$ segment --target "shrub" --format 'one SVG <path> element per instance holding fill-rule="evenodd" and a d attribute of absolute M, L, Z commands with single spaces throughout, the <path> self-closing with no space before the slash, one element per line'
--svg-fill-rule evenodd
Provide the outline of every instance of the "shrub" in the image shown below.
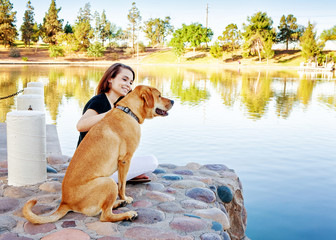
<path fill-rule="evenodd" d="M 64 49 L 60 46 L 54 45 L 50 45 L 49 50 L 49 55 L 50 57 L 54 57 L 55 58 L 64 56 Z"/>
<path fill-rule="evenodd" d="M 218 59 L 222 57 L 223 55 L 223 48 L 218 44 L 220 43 L 216 42 L 211 46 L 210 51 L 210 53 L 214 58 Z"/>
<path fill-rule="evenodd" d="M 139 48 L 139 52 L 146 52 L 146 46 L 143 44 L 145 43 L 139 42 L 138 46 Z M 137 44 L 135 47 L 135 52 L 137 52 Z"/>
<path fill-rule="evenodd" d="M 336 62 L 336 54 L 335 56 L 334 52 L 331 52 L 327 54 L 328 60 L 329 61 L 331 61 Z"/>
<path fill-rule="evenodd" d="M 118 43 L 114 42 L 112 42 L 108 44 L 108 47 L 112 49 L 117 48 L 119 47 Z"/>
<path fill-rule="evenodd" d="M 22 57 L 23 62 L 24 61 L 28 61 L 28 57 Z"/>
<path fill-rule="evenodd" d="M 97 57 L 101 57 L 105 55 L 104 54 L 105 49 L 102 45 L 101 43 L 97 42 L 93 44 L 90 44 L 87 50 L 87 55 L 91 57 L 94 57 L 95 60 Z"/>
<path fill-rule="evenodd" d="M 124 53 L 126 54 L 124 55 L 132 55 L 133 53 L 133 49 L 131 48 L 126 48 Z"/>
<path fill-rule="evenodd" d="M 111 53 L 110 56 L 111 60 L 118 60 L 119 58 L 119 54 L 117 53 Z"/>
<path fill-rule="evenodd" d="M 16 57 L 14 58 L 19 57 L 21 56 L 19 49 L 14 47 L 15 48 L 11 48 L 9 54 L 10 57 Z"/>

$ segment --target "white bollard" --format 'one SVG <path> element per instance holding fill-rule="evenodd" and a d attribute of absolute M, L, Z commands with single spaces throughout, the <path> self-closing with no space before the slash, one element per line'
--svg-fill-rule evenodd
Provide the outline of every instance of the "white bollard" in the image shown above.
<path fill-rule="evenodd" d="M 29 82 L 28 84 L 27 82 L 27 87 L 39 87 L 43 88 L 44 86 L 42 82 Z"/>
<path fill-rule="evenodd" d="M 47 179 L 47 174 L 46 170 L 47 166 L 46 159 L 46 134 L 45 113 L 40 111 L 15 111 L 7 113 L 7 143 L 8 165 L 8 185 L 18 186 L 31 185 L 43 182 Z"/>
<path fill-rule="evenodd" d="M 44 94 L 44 84 L 41 82 L 28 82 L 27 84 L 27 88 L 33 87 L 37 88 L 41 88 L 43 92 L 43 96 Z"/>
<path fill-rule="evenodd" d="M 42 95 L 43 97 L 44 93 L 43 88 L 37 87 L 26 87 L 28 88 L 24 88 L 24 94 L 26 95 L 33 94 Z"/>
<path fill-rule="evenodd" d="M 25 95 L 25 94 L 17 97 L 17 110 L 29 110 L 40 111 L 45 112 L 44 99 L 43 95 L 35 94 L 29 94 Z"/>

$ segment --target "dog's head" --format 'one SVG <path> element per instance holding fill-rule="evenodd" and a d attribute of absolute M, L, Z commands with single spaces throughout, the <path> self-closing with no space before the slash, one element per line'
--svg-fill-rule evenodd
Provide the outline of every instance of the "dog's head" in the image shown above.
<path fill-rule="evenodd" d="M 130 93 L 125 97 L 127 107 L 130 107 L 133 112 L 137 115 L 141 124 L 144 119 L 150 119 L 159 116 L 168 116 L 168 111 L 173 107 L 174 101 L 167 98 L 162 97 L 160 91 L 153 87 L 143 85 L 139 85 Z M 125 101 L 121 101 L 119 105 L 125 105 L 121 103 Z"/>

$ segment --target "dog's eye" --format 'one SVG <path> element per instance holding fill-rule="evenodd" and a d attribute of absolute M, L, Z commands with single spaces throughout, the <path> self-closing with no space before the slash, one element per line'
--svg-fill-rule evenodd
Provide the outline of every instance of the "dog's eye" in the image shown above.
<path fill-rule="evenodd" d="M 161 95 L 159 95 L 159 98 L 161 98 Z"/>

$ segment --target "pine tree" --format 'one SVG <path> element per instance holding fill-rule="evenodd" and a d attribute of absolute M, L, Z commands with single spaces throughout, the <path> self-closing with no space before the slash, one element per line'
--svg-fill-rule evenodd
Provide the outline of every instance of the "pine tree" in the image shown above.
<path fill-rule="evenodd" d="M 31 39 L 31 40 L 36 43 L 37 42 L 39 41 L 39 38 L 41 34 L 41 28 L 42 28 L 41 24 L 37 24 L 36 21 L 33 26 L 33 33 Z"/>
<path fill-rule="evenodd" d="M 58 42 L 57 41 L 56 37 L 57 33 L 62 32 L 62 27 L 63 19 L 58 19 L 58 13 L 60 12 L 61 8 L 56 9 L 56 4 L 55 0 L 52 0 L 48 11 L 45 15 L 45 17 L 43 20 L 43 41 L 50 44 L 54 45 Z"/>
<path fill-rule="evenodd" d="M 271 38 L 267 38 L 269 39 L 264 43 L 264 47 L 262 52 L 262 56 L 267 59 L 267 65 L 269 61 L 269 59 L 273 58 L 274 54 L 274 50 L 272 48 L 273 44 L 273 40 Z"/>
<path fill-rule="evenodd" d="M 274 39 L 275 37 L 275 33 L 272 27 L 273 22 L 271 18 L 267 16 L 267 12 L 258 12 L 251 17 L 248 17 L 247 19 L 249 23 L 248 25 L 244 24 L 243 25 L 245 32 L 243 32 L 244 42 L 243 48 L 244 50 L 243 57 L 247 56 L 251 53 L 258 53 L 259 61 L 261 61 L 261 53 L 264 47 L 264 43 L 268 41 L 269 38 Z"/>
<path fill-rule="evenodd" d="M 232 61 L 234 52 L 240 48 L 240 43 L 241 37 L 242 39 L 241 33 L 238 29 L 237 25 L 232 23 L 228 25 L 227 25 L 221 36 L 218 37 L 218 40 L 221 41 L 225 52 L 231 53 Z"/>
<path fill-rule="evenodd" d="M 103 10 L 102 14 L 100 17 L 98 12 L 95 13 L 96 19 L 96 30 L 95 28 L 96 34 L 96 38 L 98 38 L 102 40 L 102 44 L 104 47 L 104 43 L 109 37 L 112 33 L 111 32 L 111 22 L 108 21 L 106 15 L 105 10 Z"/>
<path fill-rule="evenodd" d="M 33 11 L 34 9 L 32 5 L 30 0 L 28 0 L 27 5 L 26 4 L 27 9 L 24 14 L 23 20 L 23 24 L 21 26 L 20 31 L 21 29 L 21 34 L 22 40 L 27 47 L 27 44 L 30 48 L 30 43 L 33 37 L 34 33 L 34 13 Z"/>
<path fill-rule="evenodd" d="M 80 50 L 85 50 L 89 47 L 90 43 L 90 39 L 92 39 L 94 35 L 94 31 L 90 23 L 92 17 L 90 7 L 91 9 L 91 7 L 90 3 L 86 3 L 84 7 L 85 8 L 80 8 L 78 17 L 73 28 L 73 30 L 75 37 L 78 42 Z"/>
<path fill-rule="evenodd" d="M 143 31 L 148 39 L 150 40 L 151 45 L 155 47 L 155 45 L 159 44 L 161 45 L 164 43 L 165 37 L 173 31 L 173 27 L 170 24 L 170 17 L 166 17 L 165 20 L 158 18 L 153 19 L 151 18 L 147 21 L 144 23 L 144 27 Z"/>
<path fill-rule="evenodd" d="M 135 46 L 134 48 L 136 38 L 137 38 L 136 32 L 140 30 L 141 17 L 139 9 L 136 7 L 136 3 L 134 1 L 132 4 L 132 8 L 129 10 L 128 19 L 130 23 L 129 26 L 128 30 L 130 31 L 131 35 L 132 42 L 133 54 L 135 51 Z"/>
<path fill-rule="evenodd" d="M 16 22 L 16 12 L 12 11 L 13 7 L 13 4 L 8 0 L 0 0 L 0 39 L 6 48 L 7 45 L 12 45 L 17 35 L 17 31 L 16 27 L 14 23 Z"/>
<path fill-rule="evenodd" d="M 72 33 L 73 33 L 73 30 L 71 25 L 67 22 L 66 25 L 65 25 L 63 30 L 65 34 Z"/>
<path fill-rule="evenodd" d="M 296 33 L 298 28 L 297 21 L 296 17 L 295 17 L 291 14 L 286 17 L 284 15 L 281 17 L 280 24 L 278 27 L 280 31 L 277 36 L 278 41 L 281 42 L 285 42 L 286 44 L 286 50 L 288 50 L 288 48 L 289 42 L 293 41 L 297 41 L 299 38 Z"/>
<path fill-rule="evenodd" d="M 300 39 L 302 50 L 302 55 L 306 60 L 310 58 L 314 57 L 318 54 L 319 50 L 316 39 L 316 34 L 314 31 L 314 25 L 309 22 L 308 21 L 308 26 L 305 30 L 301 38 Z"/>

